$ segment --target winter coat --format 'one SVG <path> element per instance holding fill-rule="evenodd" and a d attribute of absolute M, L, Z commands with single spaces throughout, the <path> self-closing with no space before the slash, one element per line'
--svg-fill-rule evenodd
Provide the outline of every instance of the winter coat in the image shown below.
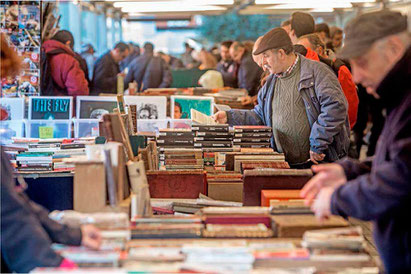
<path fill-rule="evenodd" d="M 364 220 L 370 220 L 374 222 L 374 239 L 387 273 L 411 273 L 411 225 L 409 212 L 411 208 L 411 89 L 410 81 L 411 77 L 411 47 L 403 57 L 386 76 L 377 89 L 381 102 L 387 110 L 387 118 L 382 132 L 379 138 L 372 164 L 350 160 L 345 160 L 339 163 L 344 169 L 348 182 L 340 187 L 333 193 L 331 201 L 331 210 L 333 214 L 358 218 Z"/>
<path fill-rule="evenodd" d="M 306 58 L 317 61 L 321 61 L 331 67 L 336 74 L 340 83 L 342 90 L 343 91 L 348 103 L 348 114 L 350 126 L 351 130 L 353 128 L 357 120 L 358 109 L 359 99 L 358 95 L 357 88 L 353 80 L 352 75 L 350 71 L 346 65 L 339 59 L 333 60 L 321 57 L 314 51 L 301 45 L 295 45 L 295 49 L 301 54 L 305 56 Z"/>
<path fill-rule="evenodd" d="M 52 242 L 70 245 L 80 245 L 82 237 L 80 228 L 72 228 L 58 223 L 52 220 L 48 216 L 48 211 L 31 201 L 23 194 L 19 194 L 15 189 L 15 182 L 13 176 L 13 170 L 7 156 L 1 147 L 1 171 L 0 175 L 1 181 L 1 257 L 2 255 L 1 267 L 2 273 L 10 271 L 27 273 L 37 267 L 59 267 L 64 259 L 51 248 Z"/>
<path fill-rule="evenodd" d="M 235 73 L 235 64 L 232 60 L 227 62 L 222 60 L 217 64 L 217 68 L 216 70 L 220 72 L 222 75 L 224 83 L 224 86 L 229 87 L 237 88 L 237 79 Z"/>
<path fill-rule="evenodd" d="M 55 83 L 62 89 L 68 90 L 66 95 L 56 90 L 55 93 L 56 96 L 72 96 L 74 97 L 82 95 L 89 95 L 89 89 L 85 74 L 84 73 L 75 57 L 75 53 L 69 47 L 58 41 L 54 40 L 49 40 L 44 42 L 42 46 L 45 52 L 48 53 L 55 50 L 64 50 L 65 53 L 61 53 L 53 56 L 49 59 L 49 63 L 52 77 Z"/>
<path fill-rule="evenodd" d="M 238 86 L 240 88 L 246 89 L 251 97 L 257 94 L 260 82 L 260 80 L 263 70 L 256 64 L 252 58 L 251 54 L 246 51 L 242 57 L 241 61 L 239 65 L 237 76 Z"/>
<path fill-rule="evenodd" d="M 300 55 L 301 61 L 301 69 L 300 80 L 298 86 L 298 91 L 300 92 L 306 108 L 307 117 L 311 128 L 310 139 L 310 150 L 319 153 L 325 153 L 327 161 L 335 161 L 347 155 L 350 140 L 349 137 L 350 132 L 347 111 L 347 102 L 336 77 L 332 71 L 324 64 L 306 58 Z M 276 80 L 276 76 L 270 75 L 265 84 L 258 93 L 258 103 L 253 110 L 231 110 L 227 112 L 228 123 L 231 125 L 261 125 L 272 126 L 272 103 L 275 84 Z M 273 138 L 271 138 L 271 145 L 277 151 Z"/>
<path fill-rule="evenodd" d="M 125 78 L 124 83 L 125 88 L 128 88 L 129 83 L 136 81 L 138 85 L 138 90 L 144 90 L 150 88 L 167 88 L 171 86 L 172 80 L 172 76 L 169 67 L 161 57 L 154 56 L 151 54 L 146 53 L 141 55 L 132 61 L 129 66 L 129 72 Z"/>
<path fill-rule="evenodd" d="M 92 94 L 97 95 L 101 93 L 110 93 L 117 94 L 117 76 L 120 72 L 119 64 L 115 62 L 109 51 L 98 59 L 95 63 L 93 72 L 92 89 Z"/>

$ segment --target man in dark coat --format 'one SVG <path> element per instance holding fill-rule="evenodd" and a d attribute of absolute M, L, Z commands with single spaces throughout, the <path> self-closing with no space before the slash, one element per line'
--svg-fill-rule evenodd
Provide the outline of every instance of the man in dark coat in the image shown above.
<path fill-rule="evenodd" d="M 129 66 L 132 61 L 139 56 L 140 56 L 140 49 L 139 45 L 132 43 L 134 42 L 130 42 L 128 43 L 130 52 L 128 56 L 120 63 L 120 68 L 122 71 Z"/>
<path fill-rule="evenodd" d="M 115 45 L 114 49 L 108 52 L 99 58 L 94 65 L 92 85 L 92 94 L 97 95 L 101 93 L 110 93 L 117 94 L 117 78 L 121 71 L 120 70 L 119 63 L 127 57 L 129 53 L 129 49 L 128 45 L 122 42 L 120 42 Z"/>
<path fill-rule="evenodd" d="M 261 74 L 262 76 L 263 71 L 253 60 L 251 54 L 242 43 L 238 42 L 234 42 L 231 46 L 229 51 L 233 61 L 237 63 L 237 74 L 236 72 L 237 80 L 237 84 L 238 88 L 242 88 L 248 91 L 249 96 L 253 96 L 257 94 L 260 82 Z"/>
<path fill-rule="evenodd" d="M 37 267 L 61 267 L 66 268 L 75 267 L 75 264 L 65 259 L 56 253 L 51 247 L 52 242 L 70 245 L 82 245 L 93 248 L 98 248 L 101 242 L 100 232 L 93 226 L 89 225 L 85 225 L 80 228 L 75 228 L 60 224 L 50 219 L 49 219 L 47 210 L 29 200 L 24 194 L 17 191 L 14 183 L 12 167 L 6 154 L 1 146 L 1 167 L 0 171 L 1 185 L 1 272 L 28 272 Z"/>
<path fill-rule="evenodd" d="M 411 207 L 411 89 L 410 81 L 411 77 L 411 37 L 407 29 L 407 18 L 398 12 L 384 10 L 376 12 L 364 14 L 356 18 L 345 27 L 346 37 L 344 46 L 340 52 L 340 57 L 350 59 L 354 80 L 366 87 L 367 92 L 380 99 L 387 111 L 386 123 L 379 139 L 375 156 L 371 163 L 354 161 L 347 159 L 335 164 L 322 165 L 313 167 L 313 171 L 319 173 L 310 180 L 302 190 L 301 194 L 309 204 L 315 199 L 312 207 L 318 218 L 322 219 L 334 214 L 345 217 L 349 216 L 374 222 L 374 238 L 386 271 L 390 273 L 411 273 L 411 223 L 409 219 L 409 211 Z"/>
<path fill-rule="evenodd" d="M 138 91 L 143 91 L 149 88 L 167 88 L 171 86 L 172 80 L 172 76 L 169 67 L 161 57 L 155 56 L 153 55 L 154 45 L 151 43 L 144 43 L 144 53 L 132 61 L 129 66 L 129 71 L 124 81 L 124 85 L 127 90 L 129 83 L 136 81 L 138 86 Z"/>
<path fill-rule="evenodd" d="M 216 70 L 220 72 L 222 75 L 224 83 L 224 86 L 236 88 L 237 86 L 237 79 L 235 74 L 236 70 L 236 65 L 232 59 L 230 54 L 229 51 L 230 48 L 233 43 L 233 41 L 225 41 L 221 43 L 220 47 L 220 51 L 221 59 L 217 65 L 217 69 Z"/>

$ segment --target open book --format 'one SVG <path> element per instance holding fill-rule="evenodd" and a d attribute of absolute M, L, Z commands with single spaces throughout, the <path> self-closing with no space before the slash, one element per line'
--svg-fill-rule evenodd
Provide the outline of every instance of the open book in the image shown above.
<path fill-rule="evenodd" d="M 205 114 L 194 109 L 191 109 L 191 117 L 192 121 L 203 125 L 216 125 L 217 123 L 212 117 Z"/>

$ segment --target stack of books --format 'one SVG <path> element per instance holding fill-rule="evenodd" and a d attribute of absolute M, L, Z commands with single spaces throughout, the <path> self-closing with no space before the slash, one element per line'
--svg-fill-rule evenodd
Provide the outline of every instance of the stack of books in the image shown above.
<path fill-rule="evenodd" d="M 157 139 L 157 146 L 161 148 L 161 147 L 168 148 L 193 148 L 194 146 L 194 136 L 193 132 L 189 129 L 160 129 L 159 132 Z"/>
<path fill-rule="evenodd" d="M 203 152 L 204 160 L 204 165 L 212 169 L 224 166 L 225 160 L 224 156 L 226 152 L 233 152 L 232 143 L 233 135 L 230 130 L 228 125 L 193 125 L 192 129 L 195 134 L 194 143 L 194 147 L 202 148 Z"/>
<path fill-rule="evenodd" d="M 267 126 L 234 126 L 234 132 L 233 145 L 243 148 L 270 148 L 270 141 L 272 134 L 272 128 Z"/>
<path fill-rule="evenodd" d="M 160 166 L 160 170 L 203 170 L 203 162 L 202 153 L 201 149 L 187 148 L 166 148 L 162 147 L 164 148 L 160 148 L 159 160 Z"/>
<path fill-rule="evenodd" d="M 365 262 L 370 260 L 370 256 L 365 251 L 365 241 L 361 227 L 348 227 L 344 228 L 325 229 L 306 231 L 303 236 L 302 246 L 309 249 L 311 254 L 310 259 L 314 261 L 342 261 Z"/>
<path fill-rule="evenodd" d="M 263 238 L 272 237 L 274 234 L 271 228 L 272 221 L 269 212 L 269 208 L 257 207 L 233 207 L 229 208 L 225 207 L 209 207 L 201 210 L 200 213 L 203 217 L 206 226 L 203 232 L 203 237 L 214 238 Z"/>
<path fill-rule="evenodd" d="M 53 152 L 21 152 L 16 156 L 17 166 L 17 170 L 23 172 L 29 172 L 48 171 L 52 171 L 53 169 Z"/>
<path fill-rule="evenodd" d="M 200 242 L 189 244 L 183 244 L 182 251 L 186 256 L 184 268 L 198 271 L 200 273 L 247 273 L 253 269 L 254 257 L 250 249 L 247 247 L 245 242 L 241 241 L 235 243 L 233 242 L 226 243 L 222 242 Z"/>
<path fill-rule="evenodd" d="M 229 129 L 229 125 L 192 125 L 192 129 L 195 134 L 194 142 L 194 146 L 198 148 L 232 148 L 232 134 Z"/>
<path fill-rule="evenodd" d="M 74 170 L 74 163 L 64 162 L 69 158 L 80 156 L 85 156 L 85 145 L 87 144 L 94 143 L 94 140 L 88 139 L 35 139 L 22 138 L 18 139 L 13 139 L 13 147 L 7 148 L 7 152 L 11 160 L 17 171 L 22 172 L 48 172 L 52 171 L 59 172 L 70 171 Z"/>

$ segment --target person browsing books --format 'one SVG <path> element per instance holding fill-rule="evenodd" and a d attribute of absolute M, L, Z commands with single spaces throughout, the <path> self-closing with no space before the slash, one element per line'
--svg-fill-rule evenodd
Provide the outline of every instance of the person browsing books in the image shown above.
<path fill-rule="evenodd" d="M 363 162 L 346 159 L 337 163 L 315 166 L 312 170 L 317 173 L 304 187 L 301 194 L 309 205 L 315 200 L 311 207 L 319 219 L 324 219 L 333 214 L 345 217 L 351 217 L 373 222 L 373 234 L 376 245 L 387 273 L 411 273 L 411 223 L 409 219 L 409 210 L 411 206 L 411 100 L 411 36 L 407 28 L 407 17 L 398 12 L 385 10 L 363 14 L 349 22 L 345 28 L 346 38 L 344 45 L 339 54 L 340 57 L 350 59 L 354 80 L 366 87 L 368 93 L 379 99 L 387 111 L 386 123 L 380 136 L 374 158 Z"/>
<path fill-rule="evenodd" d="M 321 161 L 335 161 L 347 155 L 349 144 L 349 126 L 347 112 L 347 102 L 337 78 L 324 64 L 310 60 L 294 52 L 293 46 L 290 38 L 285 30 L 281 28 L 274 28 L 263 36 L 258 47 L 254 50 L 253 55 L 262 55 L 262 64 L 271 74 L 264 85 L 258 93 L 258 105 L 252 110 L 242 110 L 218 111 L 213 118 L 219 123 L 227 123 L 231 125 L 264 125 L 272 127 L 274 133 L 270 143 L 276 151 L 285 153 L 286 160 L 293 168 L 306 168 L 311 165 L 306 160 L 316 164 Z"/>

